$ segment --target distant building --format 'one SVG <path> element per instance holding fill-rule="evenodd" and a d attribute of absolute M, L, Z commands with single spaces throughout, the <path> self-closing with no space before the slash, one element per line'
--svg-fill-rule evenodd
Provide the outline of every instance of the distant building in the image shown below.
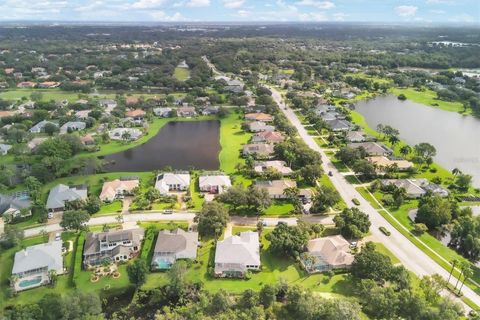
<path fill-rule="evenodd" d="M 0 144 L 0 155 L 6 155 L 8 152 L 12 147 L 11 145 L 5 144 Z"/>
<path fill-rule="evenodd" d="M 41 121 L 29 129 L 30 132 L 33 133 L 40 133 L 44 131 L 46 125 L 49 124 L 56 126 L 58 129 L 58 124 L 50 121 L 44 120 Z"/>
<path fill-rule="evenodd" d="M 60 129 L 60 133 L 63 134 L 65 134 L 69 132 L 70 131 L 77 131 L 82 130 L 86 128 L 86 124 L 85 122 L 77 121 L 66 122 Z"/>

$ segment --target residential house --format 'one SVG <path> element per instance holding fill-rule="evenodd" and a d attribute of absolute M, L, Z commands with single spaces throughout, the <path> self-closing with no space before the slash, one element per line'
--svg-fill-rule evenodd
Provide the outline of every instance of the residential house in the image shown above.
<path fill-rule="evenodd" d="M 170 116 L 173 109 L 168 107 L 161 107 L 153 109 L 153 112 L 156 116 L 161 117 L 168 117 Z"/>
<path fill-rule="evenodd" d="M 274 131 L 275 129 L 275 127 L 271 125 L 268 125 L 264 122 L 259 121 L 255 121 L 248 124 L 250 133 L 251 132 L 257 132 Z"/>
<path fill-rule="evenodd" d="M 136 128 L 117 128 L 113 129 L 108 132 L 110 139 L 115 140 L 126 140 L 133 141 L 137 140 L 141 137 L 142 133 L 142 131 Z"/>
<path fill-rule="evenodd" d="M 197 257 L 197 249 L 199 245 L 198 232 L 187 232 L 181 229 L 177 229 L 172 231 L 166 230 L 159 231 L 154 250 L 151 266 L 152 270 L 161 270 L 168 269 L 179 259 L 188 259 L 195 260 Z"/>
<path fill-rule="evenodd" d="M 133 106 L 139 103 L 139 98 L 135 96 L 127 96 L 125 102 L 127 107 L 128 106 Z"/>
<path fill-rule="evenodd" d="M 294 180 L 282 179 L 284 180 L 259 181 L 254 182 L 255 186 L 259 187 L 260 188 L 266 189 L 271 199 L 285 199 L 289 197 L 285 194 L 285 190 L 289 188 L 294 188 L 298 186 Z"/>
<path fill-rule="evenodd" d="M 38 87 L 41 88 L 55 88 L 60 86 L 61 84 L 60 82 L 46 81 L 38 84 Z"/>
<path fill-rule="evenodd" d="M 190 183 L 190 174 L 187 172 L 178 172 L 170 173 L 166 173 L 158 174 L 155 185 L 155 188 L 159 190 L 161 194 L 167 194 L 173 191 L 185 191 L 189 189 Z"/>
<path fill-rule="evenodd" d="M 202 111 L 202 115 L 214 115 L 218 113 L 219 113 L 220 107 L 218 106 L 206 106 Z"/>
<path fill-rule="evenodd" d="M 430 192 L 441 197 L 446 197 L 450 194 L 448 190 L 436 184 L 431 183 L 426 179 L 385 179 L 380 181 L 383 186 L 388 186 L 392 185 L 397 187 L 405 189 L 407 196 L 411 198 L 418 198 L 424 196 L 428 192 Z"/>
<path fill-rule="evenodd" d="M 261 263 L 260 258 L 260 247 L 259 236 L 257 232 L 247 231 L 245 232 L 241 232 L 239 236 L 231 236 L 221 241 L 217 242 L 215 254 L 215 265 L 214 272 L 216 277 L 244 277 L 249 270 L 260 270 Z"/>
<path fill-rule="evenodd" d="M 345 120 L 341 119 L 333 119 L 329 120 L 325 120 L 326 125 L 334 132 L 347 131 L 351 129 L 352 125 L 351 123 Z"/>
<path fill-rule="evenodd" d="M 254 167 L 254 171 L 258 173 L 262 173 L 266 171 L 268 169 L 272 169 L 279 172 L 283 175 L 285 176 L 289 175 L 293 173 L 293 170 L 289 167 L 287 165 L 285 161 L 276 160 L 273 160 L 269 161 L 265 161 L 255 162 Z"/>
<path fill-rule="evenodd" d="M 80 138 L 81 143 L 86 146 L 94 145 L 95 143 L 94 137 L 90 134 L 87 134 L 81 137 Z"/>
<path fill-rule="evenodd" d="M 49 124 L 56 126 L 58 129 L 58 124 L 50 121 L 44 120 L 41 121 L 29 129 L 30 132 L 33 133 L 39 133 L 43 132 L 46 125 Z"/>
<path fill-rule="evenodd" d="M 209 174 L 208 173 L 200 175 L 199 180 L 199 185 L 200 191 L 215 194 L 221 194 L 232 185 L 231 182 L 230 177 L 227 175 L 219 173 L 213 173 Z"/>
<path fill-rule="evenodd" d="M 35 152 L 38 147 L 49 138 L 43 137 L 37 137 L 35 138 L 34 138 L 27 143 L 27 146 L 30 151 Z"/>
<path fill-rule="evenodd" d="M 251 140 L 252 143 L 269 143 L 273 144 L 282 142 L 284 139 L 283 134 L 277 131 L 262 131 L 264 132 L 259 132 L 254 135 Z"/>
<path fill-rule="evenodd" d="M 139 179 L 135 177 L 136 178 L 122 178 L 111 181 L 104 182 L 101 193 L 99 197 L 101 201 L 107 202 L 111 202 L 118 198 L 121 198 L 126 195 L 132 195 L 135 188 L 139 186 Z"/>
<path fill-rule="evenodd" d="M 274 153 L 274 146 L 270 144 L 261 143 L 259 144 L 255 143 L 253 144 L 247 144 L 243 146 L 242 154 L 245 156 L 250 155 L 251 155 L 256 158 L 267 158 L 271 157 Z"/>
<path fill-rule="evenodd" d="M 25 82 L 21 82 L 17 84 L 17 87 L 20 88 L 34 88 L 36 85 L 36 83 L 28 81 L 23 81 Z"/>
<path fill-rule="evenodd" d="M 144 234 L 144 230 L 140 228 L 125 230 L 111 231 L 96 233 L 89 233 L 87 234 L 83 252 L 83 264 L 85 268 L 105 263 L 113 263 L 127 261 L 136 256 L 140 251 Z"/>
<path fill-rule="evenodd" d="M 86 124 L 85 122 L 77 121 L 70 121 L 61 126 L 60 131 L 61 134 L 65 134 L 69 132 L 70 131 L 75 131 L 82 130 L 86 128 Z"/>
<path fill-rule="evenodd" d="M 270 115 L 265 113 L 259 112 L 257 113 L 251 113 L 245 114 L 245 120 L 250 121 L 257 121 L 268 122 L 272 122 L 273 120 L 273 116 Z"/>
<path fill-rule="evenodd" d="M 324 104 L 320 104 L 313 108 L 314 115 L 315 114 L 319 116 L 320 116 L 326 113 L 331 112 L 336 110 L 336 107 L 332 105 Z"/>
<path fill-rule="evenodd" d="M 355 149 L 359 148 L 363 148 L 369 156 L 391 156 L 393 153 L 393 151 L 384 145 L 376 142 L 362 142 L 360 143 L 351 143 L 346 146 L 349 148 Z"/>
<path fill-rule="evenodd" d="M 184 107 L 179 107 L 177 110 L 177 116 L 182 117 L 192 117 L 197 115 L 196 111 L 194 107 L 190 107 L 182 106 Z"/>
<path fill-rule="evenodd" d="M 317 272 L 321 272 L 334 269 L 345 269 L 350 268 L 354 260 L 354 256 L 350 251 L 350 244 L 340 235 L 336 235 L 309 240 L 307 244 L 307 253 L 302 255 L 301 263 L 309 273 Z"/>
<path fill-rule="evenodd" d="M 117 102 L 111 99 L 101 99 L 97 101 L 100 106 L 105 108 L 104 110 L 106 114 L 110 114 L 117 106 Z"/>
<path fill-rule="evenodd" d="M 364 132 L 360 131 L 348 131 L 346 134 L 345 138 L 347 142 L 353 143 L 356 142 L 365 142 L 366 140 L 366 136 Z"/>
<path fill-rule="evenodd" d="M 29 216 L 32 214 L 30 208 L 32 204 L 29 196 L 27 192 L 21 192 L 10 195 L 0 194 L 0 216 L 3 216 L 4 220 L 8 221 L 14 218 L 22 216 Z"/>
<path fill-rule="evenodd" d="M 75 113 L 75 117 L 78 119 L 82 120 L 86 120 L 89 116 L 89 115 L 92 110 L 88 110 L 90 109 L 86 110 L 80 110 Z"/>
<path fill-rule="evenodd" d="M 12 272 L 12 277 L 15 281 L 13 287 L 16 292 L 33 288 L 44 285 L 49 284 L 51 280 L 48 272 L 53 271 L 58 275 L 64 274 L 62 250 L 62 241 L 52 241 L 54 242 L 45 243 L 27 247 L 24 249 L 15 253 L 14 262 Z"/>
<path fill-rule="evenodd" d="M 10 117 L 15 115 L 17 113 L 14 111 L 0 111 L 0 119 L 6 117 Z"/>
<path fill-rule="evenodd" d="M 133 109 L 135 110 L 131 110 L 127 112 L 126 112 L 125 116 L 134 120 L 135 121 L 143 120 L 146 114 L 147 113 L 143 110 L 141 109 Z"/>
<path fill-rule="evenodd" d="M 70 187 L 62 184 L 59 184 L 50 190 L 46 205 L 47 211 L 52 212 L 63 211 L 67 202 L 78 200 L 86 200 L 88 195 L 87 194 L 87 186 L 74 186 Z"/>
<path fill-rule="evenodd" d="M 6 155 L 8 152 L 12 147 L 11 145 L 5 144 L 1 144 L 0 142 L 0 155 Z"/>
<path fill-rule="evenodd" d="M 405 171 L 413 167 L 415 165 L 411 162 L 403 159 L 391 159 L 387 157 L 383 156 L 370 156 L 372 157 L 367 157 L 366 160 L 373 164 L 377 169 L 377 172 L 380 173 L 385 172 L 386 169 L 395 167 L 396 168 L 400 171 Z"/>

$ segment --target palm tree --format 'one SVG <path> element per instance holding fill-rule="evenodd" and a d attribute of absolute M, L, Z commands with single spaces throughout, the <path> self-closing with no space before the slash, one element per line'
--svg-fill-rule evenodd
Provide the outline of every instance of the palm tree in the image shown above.
<path fill-rule="evenodd" d="M 464 261 L 465 262 L 460 262 L 460 266 L 461 272 L 460 276 L 459 276 L 455 285 L 454 290 L 456 289 L 459 282 L 460 282 L 460 278 L 462 277 L 464 270 L 468 270 L 466 269 L 470 268 L 469 263 Z"/>
<path fill-rule="evenodd" d="M 383 124 L 379 123 L 376 127 L 376 131 L 380 133 L 381 134 L 385 133 L 384 132 L 385 126 Z"/>
<path fill-rule="evenodd" d="M 398 137 L 394 135 L 389 137 L 389 141 L 392 145 L 393 147 L 400 141 Z"/>
<path fill-rule="evenodd" d="M 460 169 L 456 168 L 455 167 L 452 171 L 452 173 L 455 177 L 456 176 L 463 173 L 462 172 Z"/>
<path fill-rule="evenodd" d="M 464 278 L 462 282 L 461 287 L 459 289 L 458 294 L 460 294 L 464 284 L 468 278 L 469 279 L 473 274 L 473 272 L 469 265 L 467 265 L 465 269 L 462 270 L 462 271 Z"/>
<path fill-rule="evenodd" d="M 450 282 L 451 276 L 455 268 L 456 264 L 460 263 L 459 262 L 457 259 L 453 259 L 451 262 L 452 266 L 452 268 L 451 268 L 447 282 L 448 283 Z"/>
<path fill-rule="evenodd" d="M 52 270 L 48 270 L 48 277 L 50 281 L 50 283 L 53 287 L 56 283 L 57 279 L 57 274 L 56 270 L 50 269 Z"/>
<path fill-rule="evenodd" d="M 412 150 L 411 146 L 405 145 L 401 147 L 399 151 L 400 151 L 400 152 L 404 157 L 408 155 Z"/>

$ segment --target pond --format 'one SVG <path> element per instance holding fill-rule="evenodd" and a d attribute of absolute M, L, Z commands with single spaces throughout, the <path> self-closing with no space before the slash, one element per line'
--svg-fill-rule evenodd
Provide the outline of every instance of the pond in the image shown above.
<path fill-rule="evenodd" d="M 356 111 L 362 114 L 370 127 L 375 128 L 380 123 L 391 126 L 399 130 L 402 139 L 412 146 L 421 142 L 427 142 L 435 146 L 437 150 L 435 161 L 449 170 L 457 168 L 463 172 L 472 175 L 474 186 L 480 187 L 480 120 L 472 116 L 463 116 L 459 114 L 430 107 L 407 100 L 403 102 L 393 95 L 386 95 L 359 102 L 355 105 Z"/>
<path fill-rule="evenodd" d="M 175 169 L 182 169 L 186 170 L 192 167 L 196 169 L 215 170 L 219 170 L 219 161 L 218 157 L 220 150 L 219 136 L 220 122 L 216 120 L 210 120 L 206 121 L 184 121 L 170 122 L 164 125 L 158 133 L 152 138 L 143 144 L 125 151 L 109 155 L 104 157 L 105 164 L 103 169 L 108 172 L 135 172 L 161 170 L 166 166 L 170 166 Z"/>

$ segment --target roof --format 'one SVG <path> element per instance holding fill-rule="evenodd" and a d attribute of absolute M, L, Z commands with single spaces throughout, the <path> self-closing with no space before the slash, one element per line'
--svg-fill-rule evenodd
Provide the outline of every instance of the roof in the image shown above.
<path fill-rule="evenodd" d="M 49 123 L 57 127 L 58 127 L 58 124 L 50 121 L 44 120 L 43 120 L 31 127 L 29 131 L 31 132 L 40 131 L 45 127 L 45 125 Z"/>
<path fill-rule="evenodd" d="M 100 252 L 100 242 L 105 241 L 108 243 L 112 243 L 119 242 L 125 240 L 131 240 L 134 246 L 140 245 L 143 238 L 144 233 L 144 229 L 140 228 L 135 229 L 121 230 L 115 231 L 111 231 L 95 233 L 88 233 L 86 237 L 83 254 L 84 256 Z"/>
<path fill-rule="evenodd" d="M 198 239 L 198 232 L 187 232 L 181 229 L 177 229 L 173 231 L 165 230 L 160 231 L 158 235 L 154 250 L 154 254 L 157 253 L 175 253 L 178 257 L 179 255 L 183 258 L 195 259 L 197 255 L 197 248 L 199 244 Z"/>
<path fill-rule="evenodd" d="M 201 175 L 199 178 L 199 186 L 200 188 L 208 186 L 217 186 L 230 187 L 231 185 L 231 181 L 229 176 L 227 175 L 221 175 L 217 174 L 219 175 Z"/>
<path fill-rule="evenodd" d="M 349 244 L 341 235 L 332 236 L 326 237 L 309 240 L 307 244 L 307 249 L 310 254 L 316 257 L 322 261 L 330 265 L 334 266 L 351 265 L 355 257 L 350 253 Z"/>
<path fill-rule="evenodd" d="M 272 168 L 278 171 L 284 175 L 292 174 L 293 170 L 289 167 L 288 167 L 285 161 L 277 160 L 271 160 L 273 161 L 268 161 L 256 162 L 255 165 L 254 170 L 257 172 L 262 172 L 267 168 Z"/>
<path fill-rule="evenodd" d="M 268 155 L 273 154 L 274 150 L 274 149 L 273 145 L 262 143 L 258 144 L 248 144 L 243 146 L 243 153 L 251 154 L 255 153 L 261 155 Z"/>
<path fill-rule="evenodd" d="M 351 127 L 351 123 L 345 120 L 339 119 L 334 119 L 328 120 L 328 119 L 324 122 L 333 130 L 346 130 L 350 128 Z"/>
<path fill-rule="evenodd" d="M 12 274 L 17 274 L 29 271 L 30 270 L 38 269 L 47 267 L 47 270 L 55 270 L 59 274 L 63 274 L 62 241 L 54 241 L 48 243 L 40 244 L 28 247 L 23 250 L 19 251 L 15 254 L 14 263 L 12 271 Z"/>
<path fill-rule="evenodd" d="M 137 109 L 133 110 L 126 112 L 126 117 L 132 117 L 132 118 L 145 115 L 146 113 L 146 112 L 140 109 Z"/>
<path fill-rule="evenodd" d="M 392 160 L 384 156 L 373 156 L 365 158 L 371 163 L 380 167 L 389 167 L 395 165 L 401 170 L 407 169 L 413 167 L 413 163 L 409 161 L 401 159 L 402 160 Z"/>
<path fill-rule="evenodd" d="M 360 147 L 364 148 L 368 155 L 381 155 L 390 154 L 393 152 L 389 148 L 382 144 L 375 142 L 362 142 L 358 143 L 351 143 L 346 146 L 349 148 L 360 148 Z"/>
<path fill-rule="evenodd" d="M 169 192 L 169 188 L 168 185 L 171 185 L 178 184 L 182 186 L 186 187 L 190 185 L 190 175 L 189 173 L 185 173 L 181 172 L 183 173 L 164 173 L 157 176 L 157 178 L 155 186 L 158 190 L 165 193 Z"/>
<path fill-rule="evenodd" d="M 245 118 L 246 120 L 265 121 L 273 121 L 273 116 L 271 116 L 271 115 L 259 112 L 260 113 L 251 113 L 245 114 Z"/>
<path fill-rule="evenodd" d="M 66 201 L 81 200 L 85 200 L 87 197 L 87 188 L 84 186 L 75 186 L 71 187 L 61 184 L 60 184 L 51 189 L 47 201 L 46 208 L 49 209 L 63 208 Z"/>
<path fill-rule="evenodd" d="M 29 198 L 17 198 L 13 196 L 8 195 L 0 194 L 0 215 L 4 213 L 9 209 L 13 209 L 18 210 L 29 208 L 31 206 L 31 202 Z"/>
<path fill-rule="evenodd" d="M 232 236 L 217 242 L 215 254 L 215 263 L 225 263 L 251 265 L 260 265 L 260 250 L 259 237 L 257 232 L 248 231 L 240 233 L 240 236 Z"/>
<path fill-rule="evenodd" d="M 140 184 L 138 179 L 132 180 L 126 180 L 114 179 L 116 180 L 105 182 L 103 185 L 101 193 L 99 197 L 101 200 L 110 199 L 114 198 L 117 192 L 117 190 L 124 190 L 131 191 Z"/>
<path fill-rule="evenodd" d="M 266 123 L 259 121 L 255 121 L 250 123 L 249 124 L 249 129 L 252 131 L 274 131 L 275 129 L 275 127 L 270 125 L 267 125 Z"/>
<path fill-rule="evenodd" d="M 296 187 L 297 185 L 295 181 L 293 180 L 286 179 L 282 180 L 260 181 L 255 181 L 255 185 L 258 187 L 267 189 L 268 192 L 270 196 L 277 195 L 283 195 L 284 190 L 288 188 Z"/>
<path fill-rule="evenodd" d="M 262 141 L 271 142 L 280 142 L 284 140 L 283 134 L 277 131 L 264 131 L 255 134 L 252 139 L 252 141 L 258 142 Z"/>
<path fill-rule="evenodd" d="M 381 180 L 382 185 L 394 185 L 399 188 L 404 188 L 408 195 L 421 196 L 425 194 L 427 192 L 420 186 L 421 182 L 416 180 L 410 179 L 384 179 L 386 180 Z M 418 179 L 421 180 L 423 179 Z"/>
<path fill-rule="evenodd" d="M 348 131 L 346 135 L 346 140 L 350 142 L 360 142 L 365 141 L 366 137 L 365 138 L 365 133 L 361 131 Z"/>

